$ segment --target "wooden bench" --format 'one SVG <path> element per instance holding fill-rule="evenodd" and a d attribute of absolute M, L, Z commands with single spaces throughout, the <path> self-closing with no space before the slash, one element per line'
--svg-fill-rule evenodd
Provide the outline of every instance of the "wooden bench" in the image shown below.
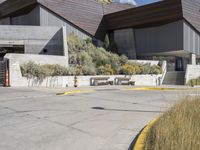
<path fill-rule="evenodd" d="M 112 82 L 107 80 L 109 80 L 109 77 L 92 77 L 90 80 L 90 84 L 93 86 L 104 85 L 108 85 L 113 83 L 114 82 L 110 83 Z"/>
<path fill-rule="evenodd" d="M 135 85 L 135 81 L 131 81 L 131 78 L 121 77 L 116 77 L 114 82 L 115 82 L 116 85 Z"/>

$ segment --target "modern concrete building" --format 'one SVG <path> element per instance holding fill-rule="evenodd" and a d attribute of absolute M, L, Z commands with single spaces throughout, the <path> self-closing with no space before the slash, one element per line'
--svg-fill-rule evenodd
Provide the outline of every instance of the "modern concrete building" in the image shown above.
<path fill-rule="evenodd" d="M 199 57 L 200 53 L 200 0 L 166 0 L 138 7 L 131 6 L 131 5 L 115 3 L 107 4 L 102 4 L 95 0 L 11 0 L 7 0 L 0 4 L 0 47 L 6 48 L 6 52 L 49 55 L 65 56 L 67 58 L 68 54 L 67 50 L 66 39 L 68 34 L 73 32 L 81 38 L 84 39 L 91 37 L 97 45 L 102 42 L 106 34 L 109 34 L 110 40 L 115 42 L 117 44 L 119 53 L 127 55 L 131 59 L 151 59 L 156 56 L 167 56 L 174 57 L 174 67 L 172 71 L 185 71 L 187 64 L 196 64 L 196 57 Z"/>

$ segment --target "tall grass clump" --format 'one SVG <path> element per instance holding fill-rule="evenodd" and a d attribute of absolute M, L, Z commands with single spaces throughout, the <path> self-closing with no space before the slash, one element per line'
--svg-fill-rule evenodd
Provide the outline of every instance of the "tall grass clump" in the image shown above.
<path fill-rule="evenodd" d="M 149 132 L 147 137 L 145 141 L 145 146 L 144 150 L 199 150 L 200 148 L 200 97 L 191 98 L 188 97 L 183 99 L 183 100 L 179 102 L 163 115 L 161 117 L 154 125 L 150 131 Z"/>

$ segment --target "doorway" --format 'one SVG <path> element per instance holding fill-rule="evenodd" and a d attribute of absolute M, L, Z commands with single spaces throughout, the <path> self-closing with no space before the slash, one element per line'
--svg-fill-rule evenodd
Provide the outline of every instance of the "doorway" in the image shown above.
<path fill-rule="evenodd" d="M 3 61 L 4 60 L 4 56 L 8 53 L 23 54 L 25 53 L 24 48 L 24 46 L 22 45 L 1 45 L 0 48 L 0 61 Z"/>
<path fill-rule="evenodd" d="M 184 71 L 184 69 L 183 58 L 179 57 L 176 57 L 175 66 L 175 71 Z"/>

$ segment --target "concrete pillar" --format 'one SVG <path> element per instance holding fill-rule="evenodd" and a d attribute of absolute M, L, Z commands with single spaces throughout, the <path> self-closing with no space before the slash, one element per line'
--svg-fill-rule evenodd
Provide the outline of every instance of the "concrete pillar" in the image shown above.
<path fill-rule="evenodd" d="M 63 38 L 63 53 L 67 60 L 66 64 L 67 62 L 67 65 L 69 65 L 69 56 L 68 49 L 67 38 L 67 34 L 65 33 L 67 33 L 65 25 L 63 28 L 62 26 Z"/>
<path fill-rule="evenodd" d="M 196 65 L 196 54 L 191 53 L 190 56 L 190 64 L 195 65 Z"/>
<path fill-rule="evenodd" d="M 189 63 L 189 59 L 187 58 L 183 58 L 183 67 L 185 72 L 187 68 L 187 66 Z"/>

